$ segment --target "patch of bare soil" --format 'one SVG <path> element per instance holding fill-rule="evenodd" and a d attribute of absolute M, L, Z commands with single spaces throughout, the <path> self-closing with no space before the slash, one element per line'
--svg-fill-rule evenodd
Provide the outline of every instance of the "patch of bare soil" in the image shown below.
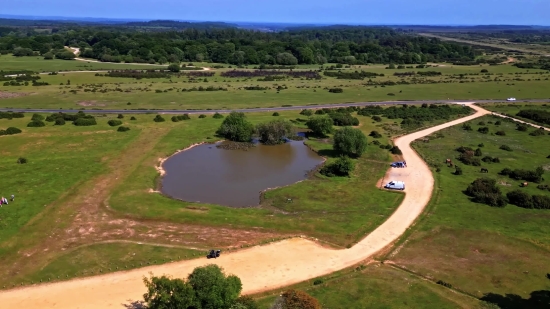
<path fill-rule="evenodd" d="M 79 101 L 76 105 L 89 107 L 92 106 L 96 106 L 103 107 L 108 105 L 105 103 L 100 103 L 94 100 L 90 100 L 92 101 Z"/>
<path fill-rule="evenodd" d="M 9 92 L 4 91 L 0 91 L 0 99 L 8 99 L 13 98 L 20 97 L 28 95 L 28 93 Z"/>

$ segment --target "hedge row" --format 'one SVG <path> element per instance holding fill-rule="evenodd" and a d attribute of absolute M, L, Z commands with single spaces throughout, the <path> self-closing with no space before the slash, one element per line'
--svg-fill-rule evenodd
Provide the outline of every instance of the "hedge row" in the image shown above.
<path fill-rule="evenodd" d="M 5 130 L 0 130 L 0 135 L 11 135 L 18 134 L 22 132 L 21 130 L 15 127 L 9 127 Z"/>

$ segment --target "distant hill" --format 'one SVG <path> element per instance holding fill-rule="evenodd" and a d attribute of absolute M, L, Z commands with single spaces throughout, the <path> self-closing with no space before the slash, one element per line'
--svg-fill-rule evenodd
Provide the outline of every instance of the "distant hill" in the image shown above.
<path fill-rule="evenodd" d="M 199 29 L 222 28 L 237 28 L 239 25 L 222 22 L 185 22 L 169 20 L 151 20 L 153 21 L 133 22 L 128 22 L 119 25 L 121 26 L 136 27 L 157 28 L 157 27 L 164 28 L 181 29 L 192 28 Z"/>

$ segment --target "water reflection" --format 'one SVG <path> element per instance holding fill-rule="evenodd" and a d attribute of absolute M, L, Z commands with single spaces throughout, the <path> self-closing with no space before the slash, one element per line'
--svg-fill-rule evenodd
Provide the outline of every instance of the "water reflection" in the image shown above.
<path fill-rule="evenodd" d="M 259 204 L 259 192 L 265 189 L 291 184 L 306 178 L 306 173 L 322 162 L 322 158 L 305 146 L 302 141 L 296 141 L 274 146 L 259 145 L 246 151 L 217 149 L 214 145 L 201 145 L 175 155 L 167 160 L 163 166 L 167 172 L 162 181 L 162 192 L 170 196 L 187 201 L 208 203 L 239 207 L 255 206 Z"/>

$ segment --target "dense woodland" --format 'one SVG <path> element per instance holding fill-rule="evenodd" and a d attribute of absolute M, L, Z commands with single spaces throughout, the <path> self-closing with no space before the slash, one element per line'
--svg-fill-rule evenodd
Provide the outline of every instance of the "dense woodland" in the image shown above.
<path fill-rule="evenodd" d="M 174 63 L 186 61 L 205 61 L 238 65 L 249 64 L 284 65 L 309 64 L 318 64 L 333 62 L 350 64 L 383 63 L 407 64 L 443 61 L 473 61 L 478 53 L 473 47 L 450 42 L 443 42 L 438 39 L 415 36 L 409 33 L 385 28 L 355 27 L 346 26 L 285 31 L 270 33 L 231 28 L 193 29 L 158 31 L 140 31 L 134 27 L 101 27 L 72 25 L 54 28 L 47 32 L 39 32 L 30 28 L 0 27 L 0 50 L 3 54 L 12 53 L 20 56 L 54 54 L 65 46 L 80 47 L 82 57 L 98 59 L 102 61 L 125 62 Z"/>

